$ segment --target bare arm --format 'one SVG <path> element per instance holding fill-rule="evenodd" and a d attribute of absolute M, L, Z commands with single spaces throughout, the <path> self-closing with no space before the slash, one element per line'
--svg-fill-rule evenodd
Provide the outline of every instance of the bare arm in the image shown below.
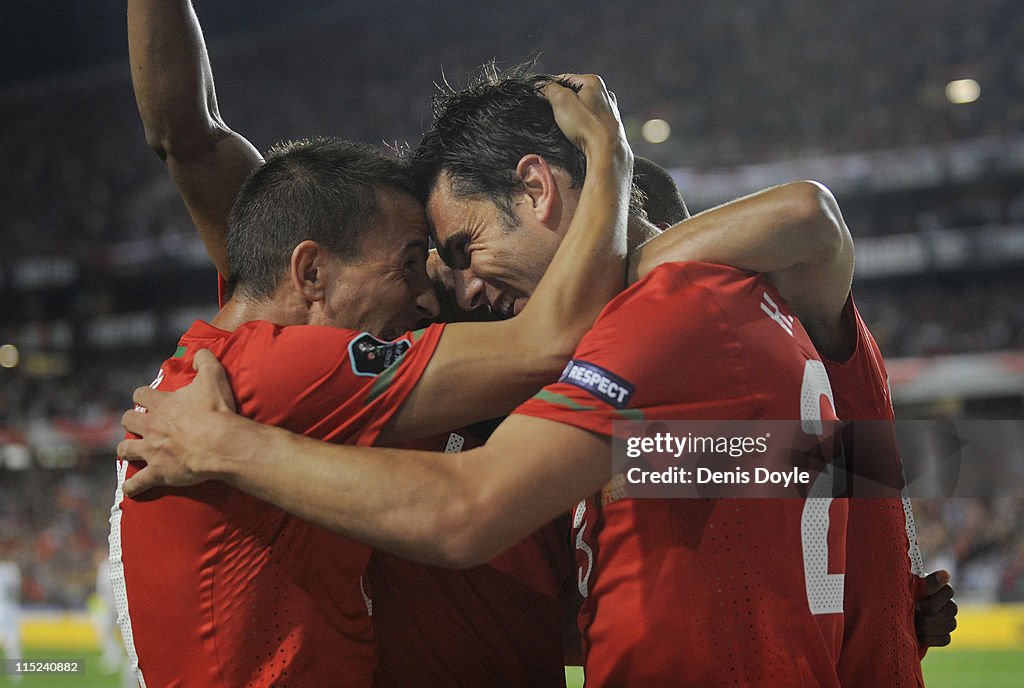
<path fill-rule="evenodd" d="M 261 155 L 248 141 L 228 128 L 220 117 L 209 60 L 198 20 L 189 0 L 128 0 L 128 29 L 130 64 L 135 93 L 148 144 L 161 157 L 180 193 L 214 264 L 221 274 L 229 276 L 229 268 L 226 257 L 226 220 L 235 196 L 250 171 L 262 163 Z"/>
<path fill-rule="evenodd" d="M 378 442 L 389 443 L 430 434 L 508 413 L 537 390 L 557 377 L 585 332 L 590 328 L 603 307 L 624 285 L 627 216 L 632 157 L 613 101 L 597 76 L 572 77 L 584 82 L 579 94 L 553 83 L 544 92 L 551 101 L 559 126 L 587 155 L 587 175 L 572 222 L 551 264 L 525 308 L 516 318 L 497 322 L 448 324 L 430 363 L 412 393 L 385 428 Z"/>
<path fill-rule="evenodd" d="M 659 264 L 672 261 L 695 260 L 731 265 L 741 269 L 765 273 L 797 314 L 816 346 L 823 354 L 841 359 L 851 345 L 853 333 L 844 329 L 841 316 L 851 285 L 854 265 L 853 242 L 834 197 L 825 187 L 815 182 L 803 181 L 777 186 L 739 199 L 687 219 L 645 244 L 633 254 L 629 267 L 630 281 L 638 280 Z"/>

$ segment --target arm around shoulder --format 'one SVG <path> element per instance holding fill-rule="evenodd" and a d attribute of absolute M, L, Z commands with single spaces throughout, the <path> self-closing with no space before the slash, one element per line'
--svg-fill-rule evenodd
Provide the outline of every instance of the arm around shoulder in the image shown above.
<path fill-rule="evenodd" d="M 851 288 L 854 270 L 854 247 L 852 238 L 835 198 L 826 187 L 816 182 L 802 182 L 808 223 L 802 241 L 801 261 L 780 270 L 768 271 L 768 277 L 791 306 L 803 324 L 816 348 L 824 355 L 839 360 L 848 356 L 856 339 L 850 323 L 842 316 Z"/>
<path fill-rule="evenodd" d="M 819 348 L 835 351 L 842 348 L 847 333 L 842 332 L 841 315 L 850 287 L 853 271 L 853 241 L 834 197 L 824 185 L 813 181 L 796 181 L 767 189 L 738 199 L 691 217 L 644 244 L 634 254 L 630 263 L 630 279 L 634 282 L 662 263 L 680 261 L 702 261 L 729 265 L 745 270 L 765 273 L 792 307 Z"/>

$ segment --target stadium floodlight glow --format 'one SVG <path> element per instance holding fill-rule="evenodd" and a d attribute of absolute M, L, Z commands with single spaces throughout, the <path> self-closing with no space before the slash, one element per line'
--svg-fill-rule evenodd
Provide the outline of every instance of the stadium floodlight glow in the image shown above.
<path fill-rule="evenodd" d="M 643 124 L 641 130 L 641 135 L 646 142 L 654 144 L 660 144 L 667 140 L 671 134 L 671 128 L 667 121 L 660 119 L 651 119 Z"/>
<path fill-rule="evenodd" d="M 945 91 L 947 99 L 952 103 L 957 104 L 966 104 L 974 102 L 979 98 L 981 89 L 979 83 L 972 79 L 961 79 L 950 81 L 946 86 Z"/>
<path fill-rule="evenodd" d="M 13 368 L 17 366 L 20 360 L 20 354 L 18 348 L 12 344 L 6 344 L 0 347 L 0 366 L 7 368 Z"/>

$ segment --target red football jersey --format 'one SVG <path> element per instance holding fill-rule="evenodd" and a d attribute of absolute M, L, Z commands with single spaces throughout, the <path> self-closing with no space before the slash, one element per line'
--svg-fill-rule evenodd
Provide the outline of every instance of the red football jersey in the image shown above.
<path fill-rule="evenodd" d="M 438 688 L 446 686 L 527 686 L 565 688 L 561 625 L 563 620 L 562 585 L 571 573 L 568 520 L 558 519 L 486 564 L 463 570 L 452 570 L 409 562 L 376 550 L 368 572 L 374 592 L 374 623 L 378 636 L 380 659 L 374 683 L 379 688 Z M 400 446 L 422 450 L 456 452 L 478 447 L 484 441 L 471 429 L 462 429 Z"/>
<path fill-rule="evenodd" d="M 916 540 L 916 532 L 910 499 L 893 498 L 850 498 L 847 534 L 847 567 L 845 597 L 845 632 L 839 668 L 843 686 L 923 686 L 919 648 L 914 625 L 915 598 L 923 596 L 922 561 Z M 844 420 L 893 421 L 893 413 L 885 367 L 876 343 L 850 297 L 843 317 L 855 319 L 857 343 L 854 353 L 844 362 L 824 360 L 835 395 L 838 415 Z M 880 424 L 874 423 L 870 433 L 854 434 L 861 442 L 848 443 L 845 452 L 854 472 L 858 472 L 858 455 L 866 454 L 872 472 L 891 485 L 901 484 L 902 470 L 893 432 L 882 434 Z M 891 457 L 891 463 L 879 465 L 881 456 Z"/>
<path fill-rule="evenodd" d="M 142 686 L 370 686 L 377 659 L 370 614 L 371 600 L 362 578 L 371 554 L 370 548 L 320 528 L 215 480 L 185 489 L 156 489 L 137 499 L 124 499 L 120 484 L 138 468 L 119 461 L 119 487 L 111 517 L 112 576 L 122 632 Z M 241 414 L 325 441 L 369 445 L 415 385 L 434 352 L 444 326 L 437 325 L 388 343 L 351 330 L 309 326 L 284 327 L 254 320 L 229 333 L 198 321 L 181 339 L 177 354 L 163 365 L 152 387 L 170 391 L 185 385 L 193 378 L 192 358 L 197 349 L 209 348 L 224 364 Z"/>
<path fill-rule="evenodd" d="M 839 686 L 836 668 L 842 637 L 842 574 L 845 561 L 846 510 L 844 501 L 827 499 L 621 499 L 616 494 L 614 480 L 603 493 L 579 505 L 574 516 L 578 559 L 577 581 L 585 600 L 579 619 L 587 681 L 599 685 Z M 641 414 L 645 420 L 835 419 L 825 370 L 804 331 L 766 279 L 723 266 L 683 262 L 661 266 L 612 301 L 579 346 L 561 381 L 549 386 L 515 412 L 546 418 L 610 436 L 612 420 Z M 589 389 L 568 371 L 583 362 L 617 384 Z"/>

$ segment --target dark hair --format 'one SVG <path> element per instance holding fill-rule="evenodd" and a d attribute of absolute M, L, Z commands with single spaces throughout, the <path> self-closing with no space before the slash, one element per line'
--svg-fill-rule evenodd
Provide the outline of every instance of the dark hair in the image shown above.
<path fill-rule="evenodd" d="M 363 236 L 371 229 L 378 212 L 377 188 L 389 188 L 415 197 L 415 189 L 405 164 L 368 145 L 348 142 L 333 138 L 319 138 L 277 144 L 268 153 L 265 163 L 252 172 L 240 190 L 228 217 L 227 254 L 232 273 L 229 283 L 229 294 L 237 287 L 252 297 L 265 297 L 272 293 L 287 270 L 292 249 L 304 240 L 314 240 L 337 257 L 349 260 L 357 257 Z"/>
<path fill-rule="evenodd" d="M 433 98 L 434 124 L 411 155 L 411 165 L 421 199 L 425 201 L 443 172 L 447 174 L 456 193 L 464 196 L 481 195 L 491 200 L 516 224 L 512 208 L 512 195 L 523 188 L 515 170 L 521 158 L 528 154 L 537 154 L 569 173 L 572 188 L 582 187 L 586 171 L 585 155 L 569 141 L 557 126 L 550 104 L 540 93 L 540 88 L 556 77 L 551 75 L 526 73 L 533 63 L 528 63 L 500 73 L 493 63 L 487 63 L 475 74 L 469 87 L 458 91 L 446 86 Z"/>
<path fill-rule="evenodd" d="M 689 217 L 689 212 L 682 196 L 674 180 L 668 171 L 647 158 L 635 156 L 633 169 L 634 183 L 644 195 L 643 206 L 650 222 L 659 225 L 664 224 L 673 225 Z"/>

